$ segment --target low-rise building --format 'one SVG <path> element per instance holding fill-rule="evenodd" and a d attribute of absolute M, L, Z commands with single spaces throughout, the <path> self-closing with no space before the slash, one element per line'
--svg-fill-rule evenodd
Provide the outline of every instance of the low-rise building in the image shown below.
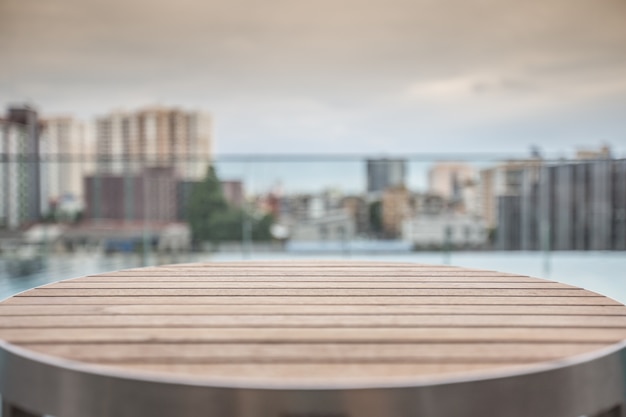
<path fill-rule="evenodd" d="M 303 241 L 347 241 L 351 240 L 355 237 L 356 227 L 354 218 L 344 210 L 334 210 L 326 213 L 322 216 L 314 217 L 296 222 L 291 226 L 290 235 L 290 240 Z"/>
<path fill-rule="evenodd" d="M 146 169 L 140 174 L 117 175 L 107 174 L 101 174 L 85 177 L 86 204 L 85 219 L 94 220 L 122 220 L 130 222 L 140 220 L 167 222 L 175 221 L 177 217 L 177 195 L 176 178 L 172 167 L 155 167 Z"/>
<path fill-rule="evenodd" d="M 392 239 L 400 237 L 402 233 L 402 224 L 410 215 L 410 192 L 404 187 L 391 187 L 383 191 L 381 202 L 382 225 L 383 237 Z"/>
<path fill-rule="evenodd" d="M 446 247 L 463 248 L 467 249 L 483 247 L 487 242 L 488 237 L 484 221 L 476 216 L 453 213 L 439 213 L 437 214 L 421 214 L 404 221 L 402 227 L 402 240 L 411 242 L 415 249 L 438 249 Z"/>

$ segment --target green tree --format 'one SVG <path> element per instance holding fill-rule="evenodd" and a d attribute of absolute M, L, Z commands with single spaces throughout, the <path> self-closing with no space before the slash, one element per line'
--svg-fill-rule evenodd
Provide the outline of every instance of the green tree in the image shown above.
<path fill-rule="evenodd" d="M 189 200 L 187 217 L 191 228 L 193 240 L 197 242 L 210 241 L 216 243 L 219 239 L 220 232 L 219 227 L 220 218 L 228 209 L 228 205 L 223 195 L 220 182 L 213 166 L 209 165 L 204 179 L 193 186 Z"/>
<path fill-rule="evenodd" d="M 209 241 L 215 245 L 222 241 L 233 241 L 242 240 L 243 236 L 244 221 L 250 222 L 253 240 L 271 240 L 270 228 L 274 220 L 271 215 L 266 215 L 258 219 L 248 214 L 244 210 L 230 206 L 224 197 L 219 179 L 213 166 L 209 166 L 205 178 L 193 186 L 189 200 L 187 216 L 191 229 L 194 242 L 204 242 Z"/>
<path fill-rule="evenodd" d="M 254 221 L 252 227 L 252 239 L 256 241 L 267 241 L 272 239 L 272 235 L 270 231 L 271 226 L 274 222 L 274 218 L 271 214 L 267 214 L 259 219 Z"/>

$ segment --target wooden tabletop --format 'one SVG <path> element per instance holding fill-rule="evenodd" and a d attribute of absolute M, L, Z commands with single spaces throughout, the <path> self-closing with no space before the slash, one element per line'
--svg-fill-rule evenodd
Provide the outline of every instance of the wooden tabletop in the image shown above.
<path fill-rule="evenodd" d="M 389 382 L 436 380 L 452 377 L 473 377 L 501 371 L 514 371 L 597 351 L 626 339 L 626 307 L 609 298 L 576 287 L 515 274 L 442 266 L 371 262 L 312 261 L 306 262 L 249 262 L 172 265 L 120 271 L 64 281 L 27 291 L 0 303 L 0 338 L 27 350 L 103 369 L 194 380 L 300 385 Z"/>

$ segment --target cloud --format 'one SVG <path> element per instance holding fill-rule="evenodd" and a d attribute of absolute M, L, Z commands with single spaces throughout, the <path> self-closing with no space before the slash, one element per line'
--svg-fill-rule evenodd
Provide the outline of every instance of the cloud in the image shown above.
<path fill-rule="evenodd" d="M 140 106 L 145 101 L 202 108 L 215 112 L 219 149 L 231 152 L 246 148 L 262 151 L 294 149 L 293 138 L 301 140 L 300 150 L 338 149 L 379 150 L 387 147 L 412 148 L 423 146 L 417 138 L 434 137 L 446 147 L 462 134 L 491 138 L 516 131 L 548 132 L 542 140 L 569 133 L 558 115 L 582 114 L 588 128 L 614 126 L 612 136 L 618 138 L 626 121 L 616 115 L 620 102 L 626 102 L 626 56 L 622 53 L 626 40 L 626 4 L 621 0 L 409 0 L 227 1 L 181 0 L 176 2 L 81 0 L 0 0 L 0 50 L 4 59 L 0 69 L 0 97 L 8 102 L 31 97 L 46 112 L 73 112 L 85 118 L 114 108 Z"/>
<path fill-rule="evenodd" d="M 417 99 L 441 101 L 462 100 L 483 95 L 496 95 L 501 94 L 526 92 L 532 89 L 532 85 L 528 80 L 518 76 L 503 76 L 496 74 L 481 73 L 458 76 L 450 78 L 418 81 L 408 86 L 406 95 L 410 98 Z"/>

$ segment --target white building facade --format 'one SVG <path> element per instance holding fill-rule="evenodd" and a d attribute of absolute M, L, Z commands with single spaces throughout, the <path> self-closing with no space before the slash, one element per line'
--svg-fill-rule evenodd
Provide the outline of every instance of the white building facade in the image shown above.
<path fill-rule="evenodd" d="M 186 180 L 200 180 L 205 174 L 206 167 L 212 156 L 212 124 L 210 116 L 206 113 L 162 107 L 153 107 L 133 112 L 115 112 L 96 119 L 96 149 L 99 173 L 118 175 L 131 172 L 136 173 L 147 167 L 173 167 L 180 178 Z"/>
<path fill-rule="evenodd" d="M 44 213 L 53 205 L 67 205 L 72 202 L 80 207 L 84 197 L 83 178 L 93 172 L 93 142 L 88 138 L 85 124 L 70 117 L 47 118 L 43 124 L 40 153 L 42 158 L 41 168 L 42 172 L 42 209 Z"/>
<path fill-rule="evenodd" d="M 412 243 L 415 248 L 420 249 L 430 249 L 441 248 L 447 245 L 460 248 L 479 248 L 487 243 L 488 237 L 484 221 L 479 217 L 472 215 L 445 213 L 438 214 L 422 214 L 414 217 L 403 222 L 402 235 L 403 240 Z"/>

